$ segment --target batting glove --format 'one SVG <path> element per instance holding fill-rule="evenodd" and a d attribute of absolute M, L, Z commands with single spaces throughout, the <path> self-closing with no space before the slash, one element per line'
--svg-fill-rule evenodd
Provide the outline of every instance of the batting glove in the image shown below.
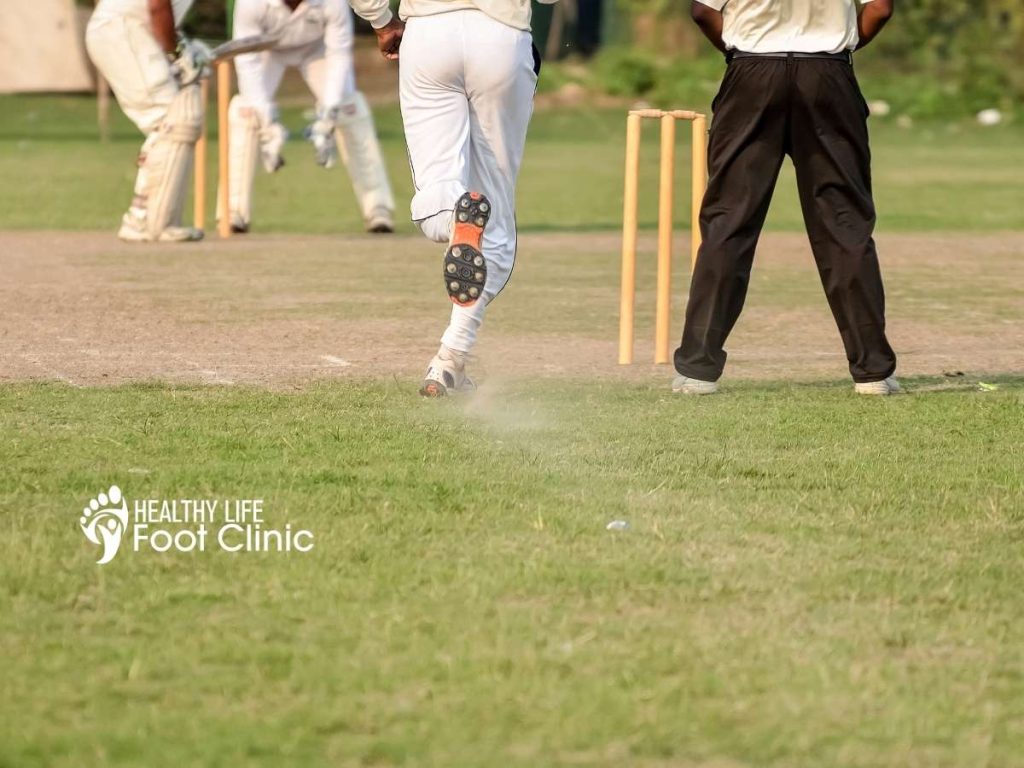
<path fill-rule="evenodd" d="M 211 48 L 201 41 L 182 37 L 179 43 L 177 51 L 177 57 L 171 66 L 172 73 L 180 86 L 184 87 L 196 82 L 201 78 L 209 75 L 209 65 L 213 59 Z"/>
<path fill-rule="evenodd" d="M 336 108 L 320 111 L 317 120 L 310 126 L 309 137 L 314 147 L 316 163 L 327 170 L 337 165 L 338 153 L 335 137 L 335 131 L 337 112 Z"/>
<path fill-rule="evenodd" d="M 272 122 L 259 131 L 259 139 L 261 160 L 267 173 L 274 173 L 286 164 L 282 154 L 283 147 L 288 137 L 288 132 L 280 122 Z"/>

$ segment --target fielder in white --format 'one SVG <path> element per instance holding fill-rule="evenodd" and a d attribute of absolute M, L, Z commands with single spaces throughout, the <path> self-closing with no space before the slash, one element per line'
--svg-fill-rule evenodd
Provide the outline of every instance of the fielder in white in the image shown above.
<path fill-rule="evenodd" d="M 123 218 L 118 237 L 128 241 L 182 242 L 201 239 L 202 232 L 182 225 L 182 213 L 194 148 L 202 128 L 202 108 L 199 83 L 211 56 L 206 45 L 182 38 L 175 30 L 194 0 L 100 0 L 86 28 L 86 46 L 91 59 L 109 84 L 121 108 L 146 137 L 138 158 L 139 168 L 131 206 Z"/>
<path fill-rule="evenodd" d="M 465 370 L 466 359 L 475 342 L 488 304 L 500 293 L 510 278 L 516 254 L 515 191 L 541 63 L 530 34 L 531 0 L 402 0 L 399 10 L 401 21 L 393 18 L 387 0 L 350 0 L 354 10 L 374 27 L 382 53 L 391 60 L 400 58 L 400 93 L 403 121 L 415 191 L 411 206 L 412 218 L 430 240 L 447 244 L 443 265 L 444 284 L 454 307 L 439 350 L 430 363 L 420 393 L 434 397 L 474 388 Z"/>
<path fill-rule="evenodd" d="M 271 50 L 238 56 L 235 61 L 239 94 L 232 99 L 229 109 L 231 137 L 229 196 L 231 228 L 236 232 L 247 232 L 251 224 L 252 191 L 258 158 L 269 173 L 284 166 L 281 151 L 288 134 L 279 121 L 275 95 L 287 67 L 297 67 L 317 101 L 317 118 L 310 130 L 317 163 L 327 169 L 337 164 L 338 148 L 348 171 L 368 231 L 379 233 L 393 232 L 394 201 L 369 108 L 363 94 L 356 89 L 352 57 L 353 25 L 351 10 L 344 0 L 236 0 L 232 31 L 235 39 L 269 34 L 278 39 Z"/>

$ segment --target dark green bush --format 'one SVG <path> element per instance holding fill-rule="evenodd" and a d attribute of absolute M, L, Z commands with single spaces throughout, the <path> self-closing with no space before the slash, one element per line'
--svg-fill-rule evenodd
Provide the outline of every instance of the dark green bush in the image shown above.
<path fill-rule="evenodd" d="M 1024 0 L 899 0 L 895 17 L 875 43 L 858 55 L 858 66 L 869 98 L 883 98 L 892 104 L 894 113 L 926 118 L 961 115 L 992 107 L 1015 112 L 1024 104 Z M 721 60 L 702 44 L 705 55 L 695 58 L 679 58 L 679 50 L 666 42 L 663 50 L 652 50 L 650 41 L 642 49 L 617 46 L 606 48 L 594 59 L 587 83 L 590 87 L 617 96 L 648 99 L 660 104 L 707 104 L 712 98 L 721 70 Z M 617 0 L 616 27 L 632 28 L 628 19 L 647 18 L 646 29 L 688 24 L 689 3 L 664 0 Z M 225 37 L 228 0 L 196 0 L 185 25 L 190 33 L 209 39 Z M 567 81 L 552 71 L 541 89 L 555 88 Z M 629 37 L 618 28 L 616 38 Z M 83 5 L 92 5 L 92 0 L 77 0 Z"/>
<path fill-rule="evenodd" d="M 1024 107 L 1024 0 L 900 0 L 893 20 L 874 44 L 857 54 L 857 66 L 867 98 L 889 101 L 893 114 L 927 119 L 961 116 L 994 106 L 1012 114 Z M 613 95 L 645 99 L 661 106 L 706 106 L 713 97 L 723 67 L 721 59 L 705 42 L 700 57 L 682 58 L 671 44 L 657 46 L 646 40 L 642 50 L 619 47 L 604 50 L 595 61 L 589 86 Z M 668 3 L 664 0 L 619 0 L 621 9 L 632 17 L 638 29 L 656 30 L 685 21 L 690 3 Z"/>
<path fill-rule="evenodd" d="M 600 88 L 609 94 L 624 96 L 645 96 L 653 90 L 658 82 L 658 67 L 652 57 L 637 49 L 614 47 L 601 51 L 593 61 L 593 69 L 596 81 Z"/>

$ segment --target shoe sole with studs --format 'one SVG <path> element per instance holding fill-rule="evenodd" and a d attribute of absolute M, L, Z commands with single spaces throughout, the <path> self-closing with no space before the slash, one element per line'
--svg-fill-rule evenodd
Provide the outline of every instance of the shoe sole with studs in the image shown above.
<path fill-rule="evenodd" d="M 440 382 L 428 379 L 424 381 L 419 390 L 420 395 L 427 398 L 439 398 L 446 397 L 448 393 L 447 388 Z"/>
<path fill-rule="evenodd" d="M 483 292 L 487 275 L 486 261 L 481 250 L 483 233 L 491 212 L 490 202 L 479 192 L 467 192 L 461 196 L 456 206 L 454 227 L 451 243 L 445 254 L 444 263 L 444 277 L 446 289 L 452 302 L 460 306 L 469 307 L 476 303 Z"/>

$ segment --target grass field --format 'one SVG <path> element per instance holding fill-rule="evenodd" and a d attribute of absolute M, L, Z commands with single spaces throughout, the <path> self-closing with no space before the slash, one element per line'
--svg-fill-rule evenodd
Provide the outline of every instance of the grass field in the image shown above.
<path fill-rule="evenodd" d="M 141 387 L 76 391 L 62 386 L 13 386 L 2 389 L 3 466 L 3 690 L 0 761 L 7 765 L 758 765 L 945 766 L 1018 764 L 1024 745 L 1024 629 L 1020 616 L 1022 506 L 1019 379 L 990 394 L 952 388 L 886 402 L 854 400 L 845 386 L 742 385 L 720 399 L 682 400 L 645 387 L 548 385 L 539 394 L 517 387 L 492 404 L 422 403 L 394 384 L 316 386 L 292 395 L 242 389 Z M 146 496 L 264 496 L 270 520 L 314 529 L 318 547 L 306 557 L 129 554 L 102 569 L 76 529 L 77 507 L 111 481 Z M 627 533 L 604 531 L 613 518 L 630 521 Z"/>
<path fill-rule="evenodd" d="M 909 394 L 884 400 L 853 397 L 805 243 L 795 234 L 767 237 L 721 396 L 694 400 L 670 395 L 666 369 L 613 366 L 622 125 L 614 110 L 539 113 L 521 188 L 522 266 L 489 320 L 481 350 L 482 388 L 471 398 L 432 403 L 415 397 L 416 378 L 443 319 L 433 246 L 408 236 L 380 242 L 350 235 L 358 226 L 344 176 L 315 170 L 302 145 L 290 145 L 287 173 L 259 179 L 263 236 L 187 249 L 129 248 L 104 240 L 127 199 L 137 138 L 120 121 L 108 146 L 93 141 L 89 99 L 0 98 L 0 176 L 17 180 L 0 191 L 0 691 L 0 766 L 694 766 L 1007 767 L 1024 765 L 1024 443 L 1022 129 L 921 124 L 908 132 L 882 123 L 875 131 L 876 177 L 892 330 Z M 310 554 L 126 551 L 105 567 L 77 525 L 83 504 L 115 482 L 129 499 L 262 498 L 268 526 L 312 529 L 317 544 Z M 409 194 L 397 114 L 385 107 L 377 115 L 400 200 Z M 799 230 L 794 190 L 788 177 L 778 190 L 770 230 Z M 650 326 L 650 260 L 642 272 L 640 327 Z M 373 301 L 366 289 L 391 275 L 389 302 Z M 346 357 L 345 369 L 312 366 L 322 352 Z M 654 151 L 647 151 L 645 174 L 654 182 Z M 574 289 L 553 298 L 551 280 Z"/>
<path fill-rule="evenodd" d="M 140 135 L 118 112 L 109 145 L 97 144 L 93 101 L 84 98 L 0 97 L 0 174 L 20 182 L 0 189 L 0 229 L 110 229 L 130 197 Z M 877 201 L 882 228 L 889 231 L 1024 230 L 1024 182 L 1018 169 L 1024 166 L 1024 127 L 1015 124 L 983 129 L 968 122 L 923 124 L 908 130 L 880 120 L 873 127 Z M 534 117 L 520 185 L 517 217 L 522 230 L 614 230 L 620 227 L 625 122 L 621 110 L 580 110 L 541 111 Z M 310 147 L 297 138 L 306 122 L 299 107 L 284 110 L 283 120 L 293 136 L 284 153 L 290 165 L 276 175 L 257 175 L 254 220 L 259 232 L 344 233 L 359 230 L 359 215 L 343 169 L 326 172 L 315 167 Z M 398 108 L 386 105 L 374 111 L 398 200 L 407 201 L 412 193 Z M 654 227 L 656 212 L 658 132 L 653 124 L 648 126 L 642 159 L 643 225 Z M 792 171 L 786 165 L 769 219 L 772 230 L 803 231 Z M 689 227 L 688 147 L 680 137 L 677 219 L 681 228 Z M 211 179 L 217 153 L 210 152 Z M 400 219 L 407 219 L 403 201 Z"/>

